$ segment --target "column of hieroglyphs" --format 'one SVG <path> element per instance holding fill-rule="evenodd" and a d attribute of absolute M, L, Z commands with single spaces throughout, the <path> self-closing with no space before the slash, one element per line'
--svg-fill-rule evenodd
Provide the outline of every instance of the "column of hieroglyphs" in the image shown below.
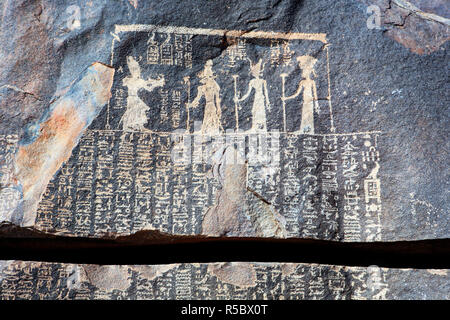
<path fill-rule="evenodd" d="M 318 265 L 312 267 L 308 267 L 309 271 L 310 280 L 308 282 L 308 293 L 309 299 L 316 300 L 321 300 L 325 298 L 325 285 L 326 287 L 324 276 L 324 272 L 326 275 L 326 267 Z"/>
<path fill-rule="evenodd" d="M 381 241 L 381 185 L 378 173 L 380 167 L 379 163 L 380 161 L 379 152 L 377 149 L 377 143 L 378 135 L 369 135 L 365 136 L 364 146 L 365 148 L 362 155 L 363 168 L 369 169 L 369 173 L 364 180 L 364 190 L 365 208 L 363 241 Z"/>
<path fill-rule="evenodd" d="M 208 300 L 212 299 L 211 294 L 210 284 L 208 283 L 209 277 L 207 271 L 207 266 L 198 264 L 192 264 L 192 281 L 194 289 L 192 292 L 193 294 L 192 299 L 201 300 Z"/>
<path fill-rule="evenodd" d="M 268 275 L 268 276 L 273 284 L 273 286 L 271 290 L 270 289 L 270 294 L 269 299 L 277 299 L 277 297 L 281 296 L 283 292 L 282 291 L 283 288 L 281 280 L 282 278 L 282 271 L 280 267 L 281 266 L 277 266 L 272 268 L 267 268 L 267 265 L 265 268 Z"/>
<path fill-rule="evenodd" d="M 176 66 L 183 66 L 184 62 L 183 56 L 184 58 L 184 52 L 183 35 L 181 34 L 174 34 L 174 63 L 172 63 Z"/>
<path fill-rule="evenodd" d="M 192 35 L 165 33 L 152 33 L 149 34 L 149 39 L 147 42 L 147 49 L 146 58 L 147 64 L 155 64 L 168 65 L 183 66 L 187 68 L 192 68 Z"/>
<path fill-rule="evenodd" d="M 263 194 L 263 190 L 264 182 L 262 172 L 263 162 L 263 158 L 267 149 L 263 149 L 264 143 L 267 147 L 267 136 L 264 134 L 248 134 L 248 152 L 247 157 L 248 161 L 247 184 L 251 189 L 255 191 L 259 194 Z"/>
<path fill-rule="evenodd" d="M 265 169 L 266 171 L 263 172 L 265 188 L 265 196 L 269 199 L 267 199 L 272 205 L 277 206 L 280 202 L 280 194 L 281 190 L 280 185 L 281 173 L 280 152 L 281 154 L 280 136 L 279 132 L 274 131 L 268 135 L 269 139 L 268 147 L 267 152 L 267 158 L 266 158 L 268 162 Z"/>
<path fill-rule="evenodd" d="M 339 210 L 337 205 L 339 201 L 338 182 L 337 176 L 338 172 L 338 137 L 335 135 L 325 135 L 322 140 L 323 141 L 322 154 L 323 160 L 321 166 L 321 187 L 322 193 L 320 217 L 321 224 L 326 228 L 322 235 L 324 239 L 330 239 L 338 240 L 339 224 Z"/>
<path fill-rule="evenodd" d="M 173 299 L 175 299 L 175 285 L 174 285 L 176 280 L 175 277 L 176 273 L 175 270 L 171 270 L 167 272 L 166 272 L 164 277 L 161 277 L 155 280 L 157 288 L 155 292 L 155 296 L 162 300 Z"/>
<path fill-rule="evenodd" d="M 341 266 L 329 266 L 329 270 L 324 277 L 326 278 L 327 282 L 327 287 L 332 296 L 332 299 L 337 300 L 343 300 L 347 298 L 346 288 L 347 290 L 346 276 L 345 272 Z"/>
<path fill-rule="evenodd" d="M 54 285 L 52 283 L 54 278 L 53 273 L 52 266 L 49 264 L 42 264 L 42 265 L 34 271 L 37 273 L 36 278 L 37 278 L 35 292 L 39 300 L 44 300 L 47 293 L 52 291 Z"/>
<path fill-rule="evenodd" d="M 182 299 L 192 299 L 192 285 L 193 287 L 192 278 L 192 264 L 182 264 L 177 270 L 175 277 L 175 299 L 179 300 Z"/>
<path fill-rule="evenodd" d="M 166 38 L 160 47 L 161 53 L 161 58 L 160 63 L 164 65 L 173 65 L 174 60 L 173 57 L 173 49 L 172 38 L 173 34 L 167 33 L 163 34 Z"/>
<path fill-rule="evenodd" d="M 231 37 L 230 39 L 231 45 L 227 47 L 226 52 L 228 58 L 227 65 L 230 69 L 231 68 L 235 67 L 237 62 L 243 60 L 247 58 L 246 47 L 246 40 L 244 39 Z"/>
<path fill-rule="evenodd" d="M 172 179 L 173 183 L 172 206 L 171 210 L 172 214 L 172 232 L 175 234 L 188 234 L 192 233 L 192 226 L 189 219 L 188 189 L 187 186 L 189 185 L 190 157 L 191 147 L 190 149 L 191 140 L 191 135 L 181 135 L 174 138 L 176 139 L 175 143 L 181 147 L 180 152 L 181 154 L 177 160 L 172 163 L 173 169 L 173 177 Z"/>
<path fill-rule="evenodd" d="M 114 156 L 113 152 L 115 143 L 115 132 L 108 130 L 101 130 L 97 132 L 97 151 L 95 177 L 95 193 L 94 228 L 95 234 L 100 234 L 110 232 L 112 231 L 110 221 L 113 210 L 113 203 L 115 202 L 114 181 L 113 177 L 114 171 Z"/>
<path fill-rule="evenodd" d="M 131 271 L 132 275 L 133 283 L 132 285 L 135 285 L 136 294 L 135 299 L 138 300 L 153 300 L 157 297 L 155 295 L 154 280 L 143 277 L 141 273 L 137 271 Z"/>
<path fill-rule="evenodd" d="M 134 194 L 135 198 L 134 202 L 133 223 L 133 232 L 137 232 L 138 230 L 142 230 L 150 223 L 151 219 L 153 193 L 154 175 L 155 165 L 154 163 L 153 134 L 146 132 L 140 132 L 136 135 L 137 141 L 136 139 L 135 174 L 135 185 Z"/>
<path fill-rule="evenodd" d="M 172 218 L 170 210 L 171 208 L 171 200 L 172 189 L 170 184 L 173 168 L 171 162 L 171 138 L 169 134 L 160 134 L 155 136 L 155 166 L 154 197 L 154 213 L 152 221 L 152 225 L 159 230 L 163 232 L 167 232 L 171 231 L 170 224 Z"/>
<path fill-rule="evenodd" d="M 171 124 L 172 130 L 175 130 L 181 127 L 181 91 L 177 89 L 173 89 L 175 90 L 172 90 L 172 95 L 171 116 L 170 114 Z"/>
<path fill-rule="evenodd" d="M 281 170 L 280 155 L 281 151 L 280 146 L 280 132 L 274 132 L 258 134 L 255 142 L 258 143 L 257 148 L 252 147 L 252 143 L 251 134 L 249 137 L 248 170 L 248 186 L 259 194 L 270 203 L 277 208 L 281 202 L 281 187 L 280 183 L 281 179 Z M 256 153 L 251 149 L 257 149 Z"/>
<path fill-rule="evenodd" d="M 302 216 L 303 220 L 302 237 L 311 238 L 318 238 L 319 228 L 320 225 L 318 208 L 316 204 L 319 202 L 317 195 L 319 187 L 318 179 L 316 170 L 319 157 L 319 137 L 307 135 L 303 137 L 301 159 L 303 160 L 304 166 L 300 173 L 302 182 L 301 183 L 301 188 L 304 193 L 304 195 L 302 200 L 303 204 Z"/>
<path fill-rule="evenodd" d="M 161 87 L 158 91 L 159 92 L 160 100 L 160 108 L 159 106 L 160 113 L 160 119 L 161 123 L 168 123 L 170 122 L 169 105 L 169 90 L 164 88 L 165 87 Z"/>
<path fill-rule="evenodd" d="M 192 177 L 190 182 L 192 187 L 190 196 L 191 200 L 190 219 L 190 224 L 192 227 L 192 232 L 195 233 L 199 231 L 198 227 L 201 223 L 203 217 L 204 211 L 208 204 L 207 184 L 206 163 L 203 156 L 203 137 L 200 135 L 194 135 L 193 140 L 192 163 Z"/>
<path fill-rule="evenodd" d="M 133 216 L 134 206 L 132 198 L 134 191 L 134 180 L 133 173 L 135 153 L 133 140 L 134 138 L 134 133 L 128 132 L 123 132 L 119 139 L 115 180 L 115 196 L 113 216 L 110 221 L 114 226 L 116 232 L 127 234 L 132 231 L 131 218 Z"/>
<path fill-rule="evenodd" d="M 361 170 L 358 159 L 360 156 L 360 151 L 352 136 L 343 136 L 342 141 L 343 145 L 341 150 L 342 166 L 344 181 L 344 216 L 343 223 L 344 241 L 361 241 L 361 226 L 360 217 L 361 213 L 360 194 L 361 187 L 357 179 L 358 175 Z"/>
<path fill-rule="evenodd" d="M 74 185 L 75 183 L 75 167 L 72 165 L 68 165 L 61 168 L 61 169 L 57 180 L 55 194 L 57 198 L 57 205 L 54 214 L 56 219 L 57 216 L 58 222 L 58 228 L 63 232 L 71 232 L 69 231 L 72 227 L 73 223 L 73 208 L 76 203 L 74 191 L 76 190 Z M 91 154 L 84 154 L 83 157 L 84 161 L 90 161 Z M 93 169 L 94 164 L 92 162 L 92 167 L 88 167 Z M 90 150 L 94 149 L 94 145 Z"/>
<path fill-rule="evenodd" d="M 1 281 L 1 291 L 2 299 L 7 300 L 14 300 L 18 294 L 18 288 L 20 288 L 20 277 L 16 270 L 14 270 L 11 266 L 9 262 L 5 266 L 0 269 Z"/>
<path fill-rule="evenodd" d="M 306 266 L 298 265 L 300 266 L 296 266 L 294 271 L 291 275 L 287 276 L 285 280 L 284 279 L 286 290 L 286 299 L 299 300 L 304 300 L 306 297 Z"/>
<path fill-rule="evenodd" d="M 53 180 L 49 182 L 40 202 L 37 211 L 36 226 L 40 229 L 44 231 L 48 231 L 54 229 L 55 225 L 54 225 L 56 217 L 54 212 L 56 211 L 57 205 L 57 196 L 54 191 L 55 187 Z"/>
<path fill-rule="evenodd" d="M 281 180 L 283 198 L 282 203 L 283 215 L 286 221 L 286 225 L 287 237 L 298 237 L 300 233 L 299 217 L 300 213 L 300 203 L 301 199 L 300 194 L 301 183 L 300 178 L 298 175 L 299 165 L 299 159 L 300 153 L 298 149 L 298 135 L 285 135 L 283 151 L 281 151 L 283 156 L 281 164 L 282 182 Z"/>
<path fill-rule="evenodd" d="M 18 136 L 15 134 L 10 134 L 8 135 L 0 135 L 0 222 L 5 221 L 9 221 L 13 218 L 11 216 L 21 200 L 21 193 L 18 189 L 14 187 L 13 177 L 14 173 L 14 160 L 18 146 Z"/>
<path fill-rule="evenodd" d="M 292 58 L 295 53 L 295 51 L 291 50 L 290 47 L 289 41 L 282 40 L 278 39 L 273 39 L 271 40 L 270 49 L 270 64 L 273 66 L 286 66 L 290 63 Z"/>
<path fill-rule="evenodd" d="M 78 235 L 90 235 L 91 227 L 93 223 L 92 218 L 94 186 L 93 187 L 94 176 L 95 154 L 95 135 L 93 131 L 86 131 L 86 132 L 81 139 L 79 145 L 79 150 L 76 167 L 76 184 L 75 207 L 75 222 L 74 233 Z"/>
<path fill-rule="evenodd" d="M 251 299 L 256 300 L 267 300 L 268 298 L 268 294 L 267 290 L 264 290 L 264 289 L 269 281 L 269 276 L 267 271 L 267 267 L 263 265 L 254 265 L 253 267 L 256 273 L 255 289 L 256 289 Z"/>
<path fill-rule="evenodd" d="M 192 35 L 185 35 L 184 38 L 185 43 L 184 48 L 184 64 L 186 68 L 192 68 Z"/>
<path fill-rule="evenodd" d="M 366 268 L 360 267 L 355 267 L 351 272 L 349 277 L 352 289 L 351 295 L 350 299 L 355 300 L 366 300 L 367 298 L 367 275 Z"/>

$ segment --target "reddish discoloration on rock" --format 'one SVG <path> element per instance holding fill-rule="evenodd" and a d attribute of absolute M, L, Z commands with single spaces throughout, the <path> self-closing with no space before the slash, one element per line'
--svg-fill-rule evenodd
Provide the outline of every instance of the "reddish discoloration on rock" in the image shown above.
<path fill-rule="evenodd" d="M 19 147 L 16 163 L 17 177 L 22 187 L 24 203 L 24 217 L 22 222 L 23 226 L 33 225 L 38 203 L 49 181 L 65 161 L 69 159 L 73 149 L 84 131 L 109 98 L 113 79 L 114 69 L 97 62 L 87 70 L 87 75 L 74 85 L 73 90 L 56 102 L 47 120 L 41 124 L 37 139 L 30 144 Z"/>
<path fill-rule="evenodd" d="M 22 183 L 24 196 L 27 197 L 30 193 L 34 193 L 33 189 L 40 189 L 44 183 L 45 187 L 49 180 L 65 160 L 69 158 L 74 143 L 85 124 L 79 116 L 72 105 L 63 105 L 58 107 L 49 119 L 42 125 L 39 136 L 35 142 L 29 145 L 24 146 L 19 149 L 17 160 L 17 166 L 19 169 L 18 178 Z M 59 155 L 50 162 L 49 159 L 56 153 Z"/>
<path fill-rule="evenodd" d="M 450 35 L 448 22 L 449 6 L 448 1 L 444 0 L 419 0 L 399 1 L 377 0 L 360 0 L 367 5 L 376 5 L 381 8 L 382 15 L 381 20 L 382 27 L 386 29 L 386 35 L 392 39 L 398 42 L 415 53 L 420 55 L 429 54 L 437 50 L 446 42 L 450 39 Z"/>
<path fill-rule="evenodd" d="M 393 28 L 387 31 L 386 35 L 398 42 L 418 55 L 429 54 L 439 49 L 444 43 L 450 39 L 448 27 L 443 25 L 422 19 L 414 15 L 410 15 L 404 18 L 404 25 L 401 27 Z"/>

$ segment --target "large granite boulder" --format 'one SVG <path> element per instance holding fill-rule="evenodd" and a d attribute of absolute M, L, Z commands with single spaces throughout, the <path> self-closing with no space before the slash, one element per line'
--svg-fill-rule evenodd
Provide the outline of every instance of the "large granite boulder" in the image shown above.
<path fill-rule="evenodd" d="M 188 236 L 201 241 L 205 237 L 285 238 L 353 242 L 383 242 L 449 238 L 448 165 L 449 161 L 448 70 L 449 7 L 446 1 L 361 0 L 343 1 L 208 1 L 78 1 L 20 0 L 0 3 L 0 197 L 0 232 L 4 238 L 22 236 L 109 238 L 126 237 L 137 233 L 163 237 Z M 242 279 L 232 268 L 213 265 L 197 267 L 216 275 L 254 283 L 254 270 L 247 263 L 238 268 L 250 269 Z M 424 283 L 435 276 L 448 278 L 446 271 L 410 271 L 424 276 Z M 130 268 L 113 266 L 99 269 L 101 274 L 119 270 L 131 274 Z M 391 279 L 406 277 L 409 271 L 393 270 Z M 120 296 L 130 285 L 118 280 Z M 169 267 L 142 273 L 161 274 Z M 404 293 L 392 293 L 392 297 L 410 297 Z M 280 298 L 262 289 L 266 297 Z M 260 267 L 272 270 L 282 265 Z M 110 284 L 98 284 L 99 291 Z"/>

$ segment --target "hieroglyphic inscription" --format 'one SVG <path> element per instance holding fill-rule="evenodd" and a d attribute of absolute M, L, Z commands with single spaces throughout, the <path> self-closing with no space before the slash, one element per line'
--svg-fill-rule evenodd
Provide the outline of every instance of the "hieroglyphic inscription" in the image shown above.
<path fill-rule="evenodd" d="M 287 263 L 230 263 L 153 265 L 104 266 L 15 261 L 0 261 L 0 300 L 27 299 L 60 299 L 79 300 L 102 299 L 168 299 L 221 300 L 226 299 L 263 300 L 303 300 L 324 299 L 328 300 L 369 299 L 448 299 L 449 270 L 388 269 L 375 266 L 363 267 L 347 267 L 326 265 Z M 417 289 L 417 283 L 431 280 L 440 282 L 441 286 L 432 290 Z"/>
<path fill-rule="evenodd" d="M 252 32 L 242 33 L 237 31 L 137 25 L 123 26 L 118 25 L 112 39 L 111 64 L 117 68 L 111 99 L 106 109 L 94 122 L 56 178 L 51 182 L 39 208 L 37 224 L 40 228 L 70 234 L 98 236 L 110 232 L 127 234 L 148 228 L 175 234 L 200 234 L 205 213 L 217 202 L 216 194 L 222 187 L 219 164 L 213 162 L 218 153 L 228 147 L 236 149 L 239 156 L 235 160 L 246 164 L 246 190 L 276 210 L 286 222 L 286 236 L 347 241 L 381 241 L 381 186 L 379 174 L 380 163 L 378 145 L 380 132 L 337 133 L 333 122 L 329 70 L 329 44 L 325 34 Z M 212 59 L 202 49 L 221 40 L 225 33 L 231 44 L 220 56 Z M 120 39 L 139 34 L 132 46 L 123 47 Z"/>
<path fill-rule="evenodd" d="M 21 199 L 21 191 L 15 186 L 14 179 L 14 165 L 15 157 L 18 147 L 18 136 L 13 134 L 8 135 L 0 135 L 0 222 L 7 221 L 11 221 L 13 212 Z"/>
<path fill-rule="evenodd" d="M 162 33 L 151 33 L 147 43 L 148 44 L 146 52 L 147 64 L 155 64 L 179 66 L 183 66 L 187 68 L 192 68 L 192 50 L 191 37 L 190 35 Z"/>
<path fill-rule="evenodd" d="M 149 133 L 131 133 L 116 131 L 90 130 L 75 150 L 72 157 L 49 186 L 39 208 L 37 224 L 40 228 L 78 235 L 98 235 L 109 232 L 116 232 L 127 234 L 148 228 L 176 234 L 198 234 L 201 230 L 202 219 L 206 211 L 215 202 L 214 195 L 220 187 L 210 173 L 212 164 L 199 160 L 224 143 L 224 139 L 209 141 L 197 136 L 191 141 L 185 136 L 174 136 Z M 277 134 L 260 140 L 262 150 L 272 150 L 280 147 L 282 151 L 278 160 L 269 155 L 271 161 L 265 163 L 255 150 L 248 149 L 252 156 L 248 158 L 248 186 L 270 202 L 286 218 L 288 237 L 307 237 L 323 239 L 358 241 L 371 241 L 380 235 L 372 232 L 380 229 L 379 215 L 380 199 L 374 189 L 380 183 L 372 178 L 377 166 L 376 158 L 371 160 L 364 156 L 370 150 L 375 150 L 379 134 L 325 135 L 321 136 Z M 185 148 L 192 151 L 192 163 L 173 161 L 172 144 L 177 141 Z M 351 171 L 346 162 L 350 140 L 353 147 L 352 164 L 361 163 L 361 169 Z M 365 185 L 376 184 L 365 191 Z M 93 154 L 102 161 L 94 161 Z M 249 139 L 242 136 L 246 145 Z"/>

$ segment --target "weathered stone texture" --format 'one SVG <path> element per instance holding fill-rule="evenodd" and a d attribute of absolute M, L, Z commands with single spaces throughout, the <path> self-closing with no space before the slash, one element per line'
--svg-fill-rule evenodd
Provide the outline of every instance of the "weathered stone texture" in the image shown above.
<path fill-rule="evenodd" d="M 5 1 L 1 4 L 0 59 L 0 145 L 0 221 L 30 227 L 53 234 L 95 237 L 126 235 L 143 230 L 158 230 L 167 234 L 325 239 L 337 241 L 384 241 L 447 238 L 449 234 L 447 187 L 448 177 L 448 99 L 447 68 L 448 8 L 442 1 L 300 1 L 228 2 L 192 2 L 120 1 L 116 2 L 39 1 Z M 367 4 L 377 4 L 382 12 L 381 29 L 368 29 Z M 191 146 L 189 163 L 176 162 L 173 155 Z M 93 84 L 82 85 L 85 75 L 95 69 L 98 73 Z M 385 37 L 384 33 L 408 47 L 412 52 Z M 225 159 L 239 151 L 232 165 Z"/>
<path fill-rule="evenodd" d="M 411 1 L 399 0 L 360 0 L 366 4 L 378 6 L 380 13 L 380 28 L 384 29 L 387 36 L 398 42 L 415 53 L 420 54 L 429 54 L 441 48 L 450 38 L 450 5 L 448 1 L 444 0 L 415 0 Z"/>
<path fill-rule="evenodd" d="M 337 300 L 357 300 L 414 299 L 418 300 L 449 299 L 450 278 L 447 270 L 389 269 L 372 266 L 367 268 L 359 267 L 347 267 L 311 264 L 273 263 L 243 263 L 180 264 L 149 266 L 145 265 L 133 266 L 104 266 L 12 261 L 0 261 L 0 300 L 21 299 L 46 300 L 61 299 L 85 300 L 98 299 L 175 299 L 216 300 L 230 299 L 289 300 L 310 300 L 314 299 Z"/>

